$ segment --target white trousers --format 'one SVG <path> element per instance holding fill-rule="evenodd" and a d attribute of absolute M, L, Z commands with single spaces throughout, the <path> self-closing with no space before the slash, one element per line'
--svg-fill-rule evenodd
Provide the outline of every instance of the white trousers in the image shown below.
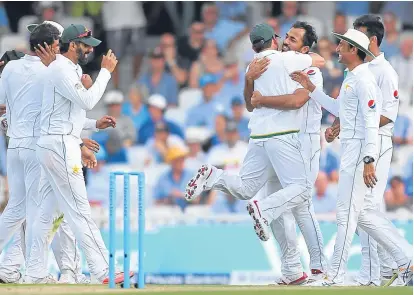
<path fill-rule="evenodd" d="M 0 251 L 7 244 L 12 236 L 13 238 L 4 254 L 3 262 L 0 265 L 0 269 L 10 273 L 19 271 L 28 255 L 31 247 L 31 235 L 34 222 L 37 216 L 42 197 L 39 193 L 39 184 L 40 166 L 38 162 L 34 148 L 36 145 L 38 138 L 26 138 L 24 139 L 10 139 L 7 156 L 10 196 L 8 204 L 0 220 L 0 238 L 1 244 Z M 81 272 L 81 262 L 72 253 L 79 252 L 74 241 L 73 234 L 64 221 L 55 236 L 56 244 L 53 248 L 55 256 L 61 271 L 66 269 Z M 13 214 L 13 212 L 19 212 L 19 214 Z M 52 227 L 47 230 L 51 231 Z"/>
<path fill-rule="evenodd" d="M 306 243 L 310 257 L 310 269 L 326 270 L 326 260 L 323 251 L 324 250 L 323 239 L 318 222 L 315 216 L 312 200 L 310 199 L 288 212 L 284 213 L 279 219 L 275 220 L 271 223 L 271 227 L 273 234 L 279 245 L 281 250 L 282 274 L 287 277 L 301 275 L 303 271 L 300 259 L 300 253 L 297 246 L 296 226 L 295 219 L 299 226 Z M 301 143 L 303 157 L 306 158 L 308 165 L 308 173 L 310 181 L 313 187 L 319 171 L 319 162 L 321 146 L 320 145 L 320 134 L 314 134 L 302 133 L 298 135 Z M 279 184 L 270 182 L 266 186 L 267 194 L 271 194 L 279 189 Z"/>
<path fill-rule="evenodd" d="M 377 245 L 377 242 L 358 226 L 357 231 L 361 242 L 362 252 L 361 268 L 358 278 L 358 282 L 365 284 L 372 282 L 378 285 L 381 285 L 381 276 L 390 276 L 393 274 L 394 262 L 390 255 L 387 253 L 381 245 Z M 384 135 L 379 135 L 379 157 L 376 163 L 376 173 L 378 181 L 372 192 L 373 196 L 372 202 L 373 202 L 372 206 L 377 207 L 379 211 L 383 211 L 384 194 L 387 184 L 388 177 L 393 149 L 392 138 Z"/>
<path fill-rule="evenodd" d="M 82 171 L 81 154 L 78 140 L 72 136 L 49 135 L 41 136 L 37 144 L 37 154 L 41 167 L 40 193 L 45 196 L 40 206 L 39 215 L 35 222 L 33 233 L 33 246 L 28 260 L 27 275 L 40 278 L 47 276 L 44 270 L 47 265 L 47 239 L 48 231 L 53 221 L 54 213 L 58 211 L 64 213 L 65 218 L 75 235 L 86 258 L 90 272 L 101 282 L 108 274 L 108 253 L 99 230 L 91 217 L 91 212 Z M 45 193 L 53 190 L 53 194 Z"/>
<path fill-rule="evenodd" d="M 384 248 L 400 266 L 409 262 L 412 257 L 408 250 L 410 246 L 406 240 L 400 236 L 396 228 L 386 217 L 384 213 L 378 210 L 372 190 L 366 187 L 363 178 L 363 174 L 364 164 L 362 160 L 363 156 L 364 141 L 357 139 L 349 139 L 347 140 L 341 139 L 341 159 L 338 189 L 339 193 L 337 201 L 337 235 L 333 255 L 328 273 L 328 278 L 339 284 L 343 284 L 350 246 L 356 230 L 357 225 L 366 232 Z"/>
<path fill-rule="evenodd" d="M 297 134 L 288 134 L 270 138 L 264 141 L 250 141 L 247 153 L 244 159 L 239 175 L 232 175 L 222 170 L 218 169 L 217 174 L 218 176 L 211 187 L 233 196 L 238 199 L 245 200 L 253 198 L 266 183 L 267 181 L 278 178 L 283 188 L 271 194 L 259 202 L 261 211 L 265 218 L 270 222 L 278 217 L 285 212 L 307 201 L 311 196 L 311 185 L 307 176 L 307 165 L 306 160 L 302 155 L 299 139 Z"/>

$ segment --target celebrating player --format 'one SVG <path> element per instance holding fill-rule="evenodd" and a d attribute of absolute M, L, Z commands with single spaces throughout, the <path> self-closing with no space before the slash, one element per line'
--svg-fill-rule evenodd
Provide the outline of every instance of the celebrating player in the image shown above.
<path fill-rule="evenodd" d="M 375 167 L 379 159 L 378 150 L 378 133 L 382 103 L 382 95 L 374 77 L 364 62 L 366 55 L 373 55 L 368 48 L 370 40 L 364 33 L 354 29 L 350 29 L 343 35 L 333 33 L 337 38 L 341 40 L 337 48 L 340 62 L 347 66 L 348 70 L 337 99 L 331 98 L 313 84 L 305 73 L 299 71 L 292 74 L 292 78 L 311 92 L 310 97 L 316 100 L 326 109 L 334 115 L 340 117 L 341 127 L 341 164 L 339 180 L 339 192 L 337 204 L 337 217 L 338 233 L 336 238 L 334 252 L 327 278 L 314 283 L 315 286 L 322 286 L 341 285 L 344 281 L 345 269 L 353 236 L 358 225 L 380 244 L 391 254 L 399 266 L 400 275 L 406 285 L 412 281 L 412 254 L 406 251 L 408 243 L 400 236 L 397 230 L 385 216 L 379 212 L 376 199 L 373 194 L 373 189 L 378 181 Z"/>
<path fill-rule="evenodd" d="M 293 209 L 292 213 L 286 212 L 278 219 L 271 223 L 271 229 L 280 246 L 282 253 L 282 277 L 278 284 L 298 285 L 307 282 L 307 275 L 303 272 L 297 244 L 295 225 L 295 219 L 298 224 L 307 245 L 310 256 L 310 263 L 311 275 L 309 282 L 315 281 L 323 278 L 326 265 L 323 249 L 323 239 L 318 222 L 316 219 L 311 198 L 309 200 Z M 307 160 L 309 177 L 312 185 L 314 184 L 319 171 L 320 145 L 320 134 L 322 111 L 319 103 L 304 96 L 288 95 L 263 97 L 259 91 L 253 91 L 252 104 L 256 106 L 265 106 L 271 108 L 287 110 L 302 109 L 304 115 L 299 136 L 302 154 Z M 297 21 L 287 33 L 281 51 L 294 51 L 307 54 L 312 46 L 317 42 L 317 36 L 313 27 L 305 22 Z M 245 75 L 255 80 L 259 78 L 266 67 L 265 63 L 254 61 Z M 316 67 L 312 67 L 305 70 L 312 82 L 319 87 L 323 88 L 323 79 L 320 70 Z M 267 182 L 265 194 L 269 195 L 281 187 L 278 183 Z"/>

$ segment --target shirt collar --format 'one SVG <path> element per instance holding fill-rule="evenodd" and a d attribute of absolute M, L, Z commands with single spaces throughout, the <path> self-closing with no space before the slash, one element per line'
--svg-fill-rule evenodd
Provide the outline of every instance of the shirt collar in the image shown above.
<path fill-rule="evenodd" d="M 68 63 L 71 66 L 75 69 L 77 69 L 77 65 L 76 65 L 69 59 L 63 55 L 61 54 L 56 54 L 56 60 Z"/>
<path fill-rule="evenodd" d="M 278 52 L 277 50 L 265 50 L 263 51 L 255 54 L 255 58 L 261 58 L 274 54 Z"/>
<path fill-rule="evenodd" d="M 26 54 L 23 56 L 23 59 L 28 60 L 35 61 L 39 61 L 40 59 L 38 56 L 34 55 L 35 56 Z"/>
<path fill-rule="evenodd" d="M 357 75 L 366 68 L 368 63 L 363 63 L 361 64 L 356 67 L 351 71 L 350 72 L 348 68 L 345 70 L 349 76 L 349 74 Z"/>
<path fill-rule="evenodd" d="M 370 63 L 374 65 L 377 65 L 383 62 L 384 60 L 385 62 L 385 57 L 383 52 L 381 52 L 380 55 L 379 55 L 373 59 Z"/>

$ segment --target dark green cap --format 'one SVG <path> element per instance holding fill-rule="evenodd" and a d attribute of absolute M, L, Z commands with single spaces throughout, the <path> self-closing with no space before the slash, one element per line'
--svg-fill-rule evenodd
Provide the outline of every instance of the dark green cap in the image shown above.
<path fill-rule="evenodd" d="M 94 47 L 98 46 L 101 42 L 101 41 L 93 37 L 92 36 L 92 32 L 84 26 L 82 25 L 77 25 L 71 24 L 70 26 L 64 29 L 61 39 L 62 43 L 67 43 L 75 41 L 78 41 L 90 46 Z"/>
<path fill-rule="evenodd" d="M 261 41 L 266 42 L 272 39 L 274 36 L 279 37 L 279 36 L 275 34 L 275 32 L 271 26 L 265 23 L 263 23 L 255 26 L 254 27 L 250 33 L 250 40 L 252 44 L 253 44 L 257 43 Z"/>

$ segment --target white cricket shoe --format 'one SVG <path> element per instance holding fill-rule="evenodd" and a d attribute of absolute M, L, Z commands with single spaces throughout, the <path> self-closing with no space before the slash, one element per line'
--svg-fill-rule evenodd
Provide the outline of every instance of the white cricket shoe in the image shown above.
<path fill-rule="evenodd" d="M 213 179 L 213 175 L 212 175 L 216 169 L 216 168 L 210 165 L 202 165 L 199 169 L 196 175 L 189 181 L 187 185 L 185 194 L 185 198 L 187 201 L 191 201 L 200 196 L 201 193 L 206 190 L 211 189 L 211 180 Z"/>
<path fill-rule="evenodd" d="M 252 218 L 253 219 L 254 229 L 257 235 L 262 241 L 266 241 L 270 238 L 269 234 L 268 223 L 266 219 L 262 217 L 257 200 L 253 200 L 255 201 L 249 201 L 247 207 L 246 207 L 249 214 Z"/>
<path fill-rule="evenodd" d="M 56 284 L 56 281 L 54 277 L 50 274 L 49 275 L 43 278 L 37 278 L 29 276 L 26 275 L 24 279 L 24 283 L 27 284 Z"/>
<path fill-rule="evenodd" d="M 3 271 L 5 270 L 0 269 L 0 284 L 14 284 L 19 283 L 22 278 L 21 272 L 15 271 L 11 273 Z"/>
<path fill-rule="evenodd" d="M 308 277 L 306 273 L 304 272 L 301 274 L 303 275 L 298 278 L 290 278 L 283 276 L 276 281 L 276 284 L 279 285 L 303 285 L 307 283 L 308 281 Z"/>
<path fill-rule="evenodd" d="M 343 286 L 340 284 L 338 284 L 326 278 L 325 279 L 319 280 L 312 283 L 306 285 L 306 286 L 315 287 L 322 287 L 339 286 Z"/>
<path fill-rule="evenodd" d="M 323 280 L 325 277 L 326 279 L 326 274 L 322 271 L 318 269 L 311 269 L 311 273 L 309 277 L 308 278 L 308 283 L 311 283 L 316 281 Z"/>
<path fill-rule="evenodd" d="M 91 282 L 90 278 L 83 274 L 80 274 L 76 275 L 76 283 L 79 284 L 91 284 Z"/>
<path fill-rule="evenodd" d="M 401 267 L 399 268 L 398 273 L 398 279 L 402 282 L 404 286 L 413 286 L 413 266 L 411 261 L 409 262 L 407 266 Z"/>

